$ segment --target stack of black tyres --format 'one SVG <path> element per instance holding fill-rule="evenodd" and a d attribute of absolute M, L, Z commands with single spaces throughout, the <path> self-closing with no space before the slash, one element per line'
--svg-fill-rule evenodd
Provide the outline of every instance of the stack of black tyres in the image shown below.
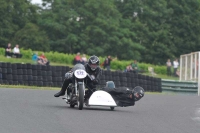
<path fill-rule="evenodd" d="M 61 87 L 63 82 L 65 73 L 69 71 L 71 69 L 67 66 L 44 66 L 40 65 L 30 64 L 12 63 L 0 62 L 0 84 L 19 85 L 39 86 L 54 87 Z M 123 87 L 134 88 L 135 86 L 139 86 L 143 87 L 146 91 L 159 92 L 163 91 L 161 89 L 161 80 L 162 79 L 153 77 L 140 74 L 137 74 L 132 72 L 110 71 L 102 70 L 102 74 L 100 77 L 100 81 L 98 87 L 102 88 L 103 87 L 105 86 L 107 81 L 114 81 L 116 87 Z"/>
<path fill-rule="evenodd" d="M 71 69 L 67 66 L 46 66 L 30 64 L 12 63 L 14 64 L 2 62 L 0 64 L 0 84 L 11 85 L 21 85 L 40 86 L 46 86 L 61 87 L 63 82 L 65 73 Z"/>

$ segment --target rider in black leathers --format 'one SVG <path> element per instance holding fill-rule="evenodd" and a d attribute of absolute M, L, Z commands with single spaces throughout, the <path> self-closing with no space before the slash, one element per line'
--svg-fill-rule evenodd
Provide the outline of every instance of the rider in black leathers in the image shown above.
<path fill-rule="evenodd" d="M 91 78 L 88 78 L 88 76 L 85 80 L 86 86 L 88 89 L 85 93 L 85 99 L 89 99 L 89 98 L 94 91 L 96 91 L 96 86 L 99 82 L 99 78 L 101 74 L 101 68 L 99 66 L 100 61 L 98 57 L 94 55 L 89 58 L 88 63 L 84 64 L 86 72 L 90 75 Z M 57 93 L 53 96 L 57 97 L 65 95 L 65 92 L 68 87 L 71 82 L 72 84 L 73 78 L 71 72 L 72 71 L 65 73 L 65 79 L 64 81 L 61 89 L 60 92 Z"/>
<path fill-rule="evenodd" d="M 109 85 L 108 84 L 104 87 L 100 89 L 107 92 L 113 97 L 113 98 L 118 106 L 124 107 L 129 106 L 134 106 L 136 101 L 139 101 L 144 95 L 144 89 L 141 87 L 140 86 L 136 86 L 133 90 L 128 89 L 130 88 L 124 87 L 115 87 L 114 82 L 112 81 L 108 81 Z"/>

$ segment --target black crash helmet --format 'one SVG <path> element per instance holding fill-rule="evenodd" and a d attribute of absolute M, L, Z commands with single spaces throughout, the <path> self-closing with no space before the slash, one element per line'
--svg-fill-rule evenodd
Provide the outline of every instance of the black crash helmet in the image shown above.
<path fill-rule="evenodd" d="M 88 65 L 92 71 L 94 71 L 98 68 L 96 67 L 99 67 L 99 62 L 100 64 L 99 58 L 96 56 L 94 55 L 90 57 L 88 61 Z"/>
<path fill-rule="evenodd" d="M 143 88 L 139 86 L 136 86 L 133 90 L 134 98 L 135 96 L 135 101 L 138 101 L 139 100 L 143 97 L 145 92 Z"/>

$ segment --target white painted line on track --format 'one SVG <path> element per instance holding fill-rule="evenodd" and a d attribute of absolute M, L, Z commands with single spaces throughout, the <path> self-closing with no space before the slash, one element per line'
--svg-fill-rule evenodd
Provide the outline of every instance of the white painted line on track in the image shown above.
<path fill-rule="evenodd" d="M 191 118 L 195 121 L 200 122 L 200 108 L 199 108 L 197 109 L 196 109 L 195 113 L 195 117 L 193 118 Z"/>

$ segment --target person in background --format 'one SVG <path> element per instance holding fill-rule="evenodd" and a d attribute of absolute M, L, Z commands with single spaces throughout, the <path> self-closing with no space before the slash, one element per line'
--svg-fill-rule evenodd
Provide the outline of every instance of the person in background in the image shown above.
<path fill-rule="evenodd" d="M 78 52 L 75 57 L 74 60 L 74 65 L 80 63 L 81 63 L 81 57 L 79 52 Z"/>
<path fill-rule="evenodd" d="M 166 63 L 167 69 L 167 75 L 170 76 L 171 76 L 171 67 L 172 65 L 170 59 L 168 59 Z"/>
<path fill-rule="evenodd" d="M 50 63 L 44 54 L 43 52 L 38 58 L 38 62 L 37 60 L 38 64 L 43 65 L 49 65 Z"/>
<path fill-rule="evenodd" d="M 137 73 L 139 72 L 138 63 L 137 65 L 137 60 L 134 60 L 134 61 L 131 65 L 134 72 Z"/>
<path fill-rule="evenodd" d="M 83 66 L 86 62 L 87 64 L 87 58 L 85 54 L 83 54 L 83 57 L 82 55 L 81 59 Z"/>
<path fill-rule="evenodd" d="M 125 72 L 127 72 L 133 71 L 131 64 L 130 64 L 126 67 Z"/>
<path fill-rule="evenodd" d="M 38 52 L 35 52 L 32 56 L 32 60 L 36 63 L 38 60 Z"/>
<path fill-rule="evenodd" d="M 7 47 L 5 49 L 5 55 L 7 58 L 11 58 L 13 54 L 12 52 L 11 43 L 8 43 Z"/>
<path fill-rule="evenodd" d="M 110 65 L 112 60 L 113 60 L 110 55 L 108 55 L 103 64 L 104 68 L 105 69 L 109 71 L 110 71 Z M 116 59 L 116 58 L 115 57 L 115 59 Z"/>
<path fill-rule="evenodd" d="M 22 54 L 20 52 L 19 45 L 17 43 L 13 50 L 13 56 L 17 58 L 21 58 L 22 56 Z"/>
<path fill-rule="evenodd" d="M 173 62 L 174 74 L 173 72 L 174 76 L 176 76 L 176 72 L 179 65 L 178 59 L 175 59 Z"/>

